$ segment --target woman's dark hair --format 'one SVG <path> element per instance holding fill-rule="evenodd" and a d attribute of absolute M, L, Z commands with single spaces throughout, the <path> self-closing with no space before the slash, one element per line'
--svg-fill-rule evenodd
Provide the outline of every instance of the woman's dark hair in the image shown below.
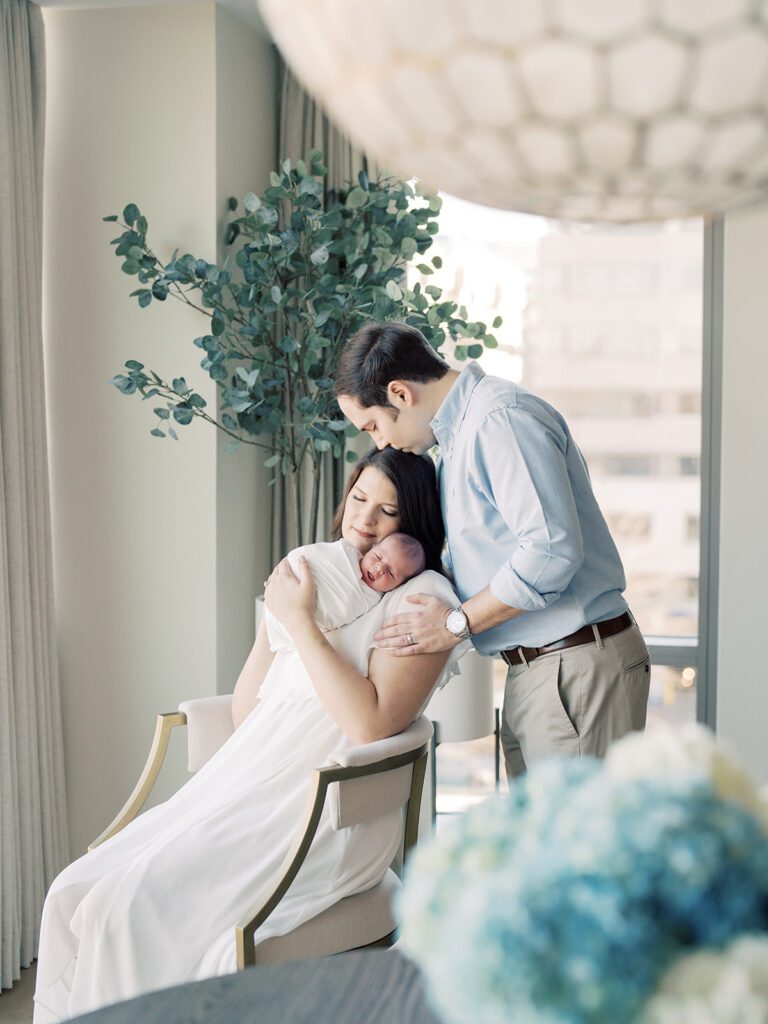
<path fill-rule="evenodd" d="M 348 478 L 342 500 L 337 509 L 332 525 L 332 534 L 334 541 L 340 538 L 344 509 L 350 492 L 365 468 L 371 466 L 383 473 L 395 487 L 400 518 L 399 531 L 415 537 L 423 545 L 426 568 L 442 573 L 441 558 L 445 537 L 434 464 L 429 456 L 405 452 L 390 448 L 380 450 L 373 448 L 354 465 Z"/>
<path fill-rule="evenodd" d="M 349 341 L 341 352 L 335 375 L 335 393 L 356 399 L 362 407 L 390 406 L 387 391 L 388 384 L 395 379 L 423 383 L 441 379 L 449 371 L 449 365 L 436 353 L 422 333 L 417 329 L 402 323 L 377 324 L 372 322 L 359 330 Z"/>

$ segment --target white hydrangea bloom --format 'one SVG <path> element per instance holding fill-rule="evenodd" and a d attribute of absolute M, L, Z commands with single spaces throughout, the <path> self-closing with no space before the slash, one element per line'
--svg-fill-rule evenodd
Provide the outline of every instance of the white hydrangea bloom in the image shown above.
<path fill-rule="evenodd" d="M 747 936 L 736 940 L 723 951 L 702 950 L 680 958 L 664 976 L 656 993 L 648 1002 L 638 1024 L 768 1024 L 768 937 Z"/>
<path fill-rule="evenodd" d="M 647 779 L 663 782 L 674 780 L 700 780 L 709 784 L 716 796 L 742 807 L 761 821 L 768 833 L 768 800 L 727 745 L 717 740 L 709 729 L 695 722 L 676 729 L 661 725 L 646 733 L 630 733 L 610 747 L 605 760 L 606 771 L 613 778 L 619 780 Z"/>

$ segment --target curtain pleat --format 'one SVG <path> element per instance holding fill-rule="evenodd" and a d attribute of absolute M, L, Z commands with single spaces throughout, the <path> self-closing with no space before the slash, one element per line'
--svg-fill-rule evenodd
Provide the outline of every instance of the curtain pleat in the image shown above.
<path fill-rule="evenodd" d="M 295 162 L 313 148 L 322 150 L 328 170 L 326 181 L 326 195 L 355 181 L 361 169 L 374 173 L 369 161 L 327 117 L 283 63 L 281 69 L 282 80 L 279 111 L 278 156 L 280 161 L 288 158 Z M 272 489 L 272 514 L 271 555 L 273 564 L 280 560 L 295 543 L 290 526 L 293 520 L 288 503 L 289 496 L 284 477 L 278 477 Z M 327 452 L 322 458 L 319 526 L 319 539 L 329 539 L 330 524 L 343 487 L 342 470 Z M 308 506 L 311 489 L 310 467 L 303 481 L 304 504 Z"/>
<path fill-rule="evenodd" d="M 68 859 L 62 730 L 55 637 L 42 335 L 42 204 L 45 80 L 44 28 L 40 9 L 28 0 L 0 0 L 0 987 L 9 988 L 36 956 L 41 911 L 46 888 Z"/>

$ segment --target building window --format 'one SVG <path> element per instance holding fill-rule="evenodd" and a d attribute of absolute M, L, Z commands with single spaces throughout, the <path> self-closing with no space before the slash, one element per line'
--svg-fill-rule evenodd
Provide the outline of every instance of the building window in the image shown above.
<path fill-rule="evenodd" d="M 694 541 L 698 543 L 700 534 L 700 519 L 699 515 L 688 514 L 685 518 L 685 541 Z"/>
<path fill-rule="evenodd" d="M 648 540 L 651 535 L 652 516 L 647 512 L 636 513 L 616 512 L 606 512 L 606 518 L 611 534 L 616 541 L 620 540 L 628 543 Z"/>
<path fill-rule="evenodd" d="M 659 475 L 659 461 L 656 456 L 649 454 L 604 454 L 589 457 L 588 462 L 592 475 L 607 477 L 644 476 Z"/>
<path fill-rule="evenodd" d="M 486 351 L 480 361 L 486 372 L 513 379 L 553 404 L 565 418 L 587 461 L 595 492 L 625 564 L 628 603 L 653 647 L 649 722 L 695 720 L 699 551 L 696 543 L 700 503 L 701 385 L 703 361 L 703 223 L 692 220 L 624 227 L 564 224 L 530 216 L 483 208 L 445 196 L 435 251 L 443 258 L 444 278 L 440 271 L 428 279 L 445 289 L 445 295 L 466 306 L 471 317 L 491 322 L 498 314 L 504 318 L 497 349 Z M 444 800 L 475 796 L 488 784 L 492 741 L 478 741 L 467 754 L 442 749 L 437 761 L 451 771 L 439 784 Z M 450 291 L 459 264 L 465 269 L 462 294 Z M 494 667 L 499 702 L 506 672 L 500 660 Z M 467 766 L 462 784 L 462 756 Z"/>

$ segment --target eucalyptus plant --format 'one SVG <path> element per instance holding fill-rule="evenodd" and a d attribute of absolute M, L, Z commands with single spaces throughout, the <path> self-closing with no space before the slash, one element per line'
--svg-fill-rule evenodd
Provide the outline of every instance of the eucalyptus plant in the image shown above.
<path fill-rule="evenodd" d="M 443 297 L 440 287 L 422 282 L 442 265 L 439 256 L 424 260 L 438 230 L 439 197 L 418 194 L 410 184 L 390 177 L 370 181 L 364 170 L 344 191 L 325 193 L 326 170 L 321 152 L 313 149 L 303 161 L 284 161 L 261 196 L 249 192 L 238 217 L 238 201 L 231 197 L 226 241 L 230 252 L 222 265 L 176 250 L 166 263 L 148 246 L 148 219 L 133 202 L 122 211 L 122 233 L 111 242 L 126 274 L 137 277 L 141 286 L 131 293 L 142 309 L 171 298 L 195 307 L 207 320 L 206 331 L 193 341 L 203 353 L 201 365 L 218 387 L 218 412 L 210 412 L 206 400 L 180 376 L 167 379 L 133 359 L 111 381 L 120 392 L 157 400 L 153 437 L 179 439 L 175 427 L 185 427 L 198 417 L 214 425 L 231 437 L 226 450 L 248 443 L 265 449 L 265 465 L 288 478 L 297 544 L 316 539 L 322 460 L 344 463 L 346 440 L 357 432 L 342 416 L 334 397 L 333 376 L 339 353 L 350 336 L 369 321 L 401 321 L 419 329 L 438 352 L 451 340 L 457 359 L 475 358 L 498 343 L 483 322 L 469 322 L 466 309 Z M 299 480 L 309 459 L 312 488 L 307 515 Z M 415 264 L 421 279 L 410 284 L 405 271 Z M 119 222 L 117 214 L 103 220 Z"/>

